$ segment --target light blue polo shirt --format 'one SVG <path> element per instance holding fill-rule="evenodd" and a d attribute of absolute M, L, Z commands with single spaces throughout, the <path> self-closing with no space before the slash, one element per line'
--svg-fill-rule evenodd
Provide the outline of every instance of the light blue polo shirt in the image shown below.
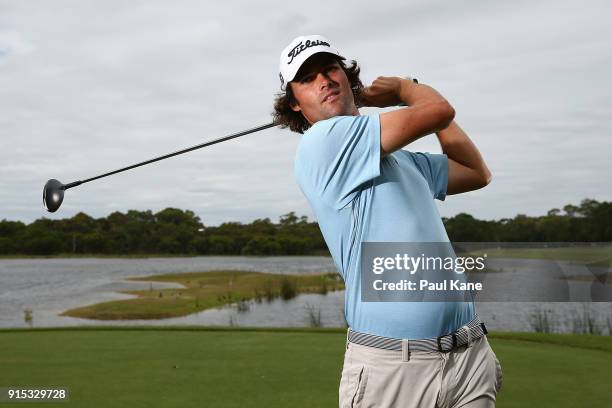
<path fill-rule="evenodd" d="M 312 207 L 337 269 L 345 281 L 345 314 L 349 327 L 356 331 L 395 338 L 416 339 L 435 337 L 452 332 L 471 320 L 475 313 L 474 302 L 361 302 L 360 274 L 361 242 L 450 242 L 433 199 L 445 200 L 448 177 L 448 160 L 445 154 L 416 153 L 401 149 L 380 160 L 380 121 L 378 113 L 373 115 L 339 116 L 317 122 L 303 134 L 296 153 L 294 169 L 297 182 Z"/>

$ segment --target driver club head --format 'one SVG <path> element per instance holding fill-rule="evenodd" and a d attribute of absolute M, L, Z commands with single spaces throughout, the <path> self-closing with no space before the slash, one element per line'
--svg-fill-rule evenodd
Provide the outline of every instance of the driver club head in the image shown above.
<path fill-rule="evenodd" d="M 58 210 L 63 201 L 65 190 L 78 186 L 82 184 L 115 174 L 119 173 L 162 160 L 225 141 L 270 128 L 278 126 L 276 122 L 272 122 L 267 124 L 222 137 L 184 149 L 148 160 L 99 175 L 82 180 L 79 180 L 65 184 L 55 179 L 48 180 L 43 189 L 43 203 L 49 212 L 54 212 Z"/>
<path fill-rule="evenodd" d="M 46 208 L 50 212 L 55 212 L 61 205 L 63 201 L 64 195 L 64 185 L 59 181 L 55 179 L 49 179 L 45 185 L 43 191 L 43 202 Z"/>

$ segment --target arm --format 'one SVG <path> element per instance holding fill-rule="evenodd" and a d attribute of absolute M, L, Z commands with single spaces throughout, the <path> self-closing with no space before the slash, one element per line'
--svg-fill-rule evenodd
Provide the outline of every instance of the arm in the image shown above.
<path fill-rule="evenodd" d="M 479 151 L 464 131 L 459 126 L 454 120 L 448 127 L 436 133 L 443 151 L 448 157 L 449 167 L 447 195 L 457 194 L 478 189 L 483 187 L 490 183 L 492 176 Z"/>
<path fill-rule="evenodd" d="M 381 158 L 424 136 L 447 128 L 454 117 L 455 112 L 451 105 L 436 91 L 427 85 L 417 84 L 408 79 L 404 79 L 396 77 L 379 77 L 368 87 L 364 88 L 362 95 L 364 105 L 382 107 L 393 106 L 404 102 L 408 107 L 380 114 L 381 140 Z"/>
<path fill-rule="evenodd" d="M 447 194 L 456 194 L 481 188 L 488 184 L 492 177 L 477 148 L 463 131 L 453 120 L 455 112 L 451 105 L 434 89 L 422 84 L 415 84 L 411 80 L 394 77 L 378 77 L 371 85 L 363 89 L 363 99 L 366 106 L 386 107 L 404 103 L 410 107 L 381 114 L 381 158 L 426 135 L 436 132 L 443 150 L 449 160 L 449 172 Z"/>

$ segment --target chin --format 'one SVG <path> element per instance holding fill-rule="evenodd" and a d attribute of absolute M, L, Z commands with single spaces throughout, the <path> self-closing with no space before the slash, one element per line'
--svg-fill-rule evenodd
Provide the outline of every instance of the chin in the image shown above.
<path fill-rule="evenodd" d="M 328 111 L 328 117 L 343 116 L 351 115 L 349 109 L 345 108 L 344 106 L 338 105 Z"/>

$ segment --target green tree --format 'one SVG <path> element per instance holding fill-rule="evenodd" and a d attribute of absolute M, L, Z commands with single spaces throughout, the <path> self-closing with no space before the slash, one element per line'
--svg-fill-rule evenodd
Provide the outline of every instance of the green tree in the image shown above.
<path fill-rule="evenodd" d="M 104 253 L 108 253 L 112 246 L 111 242 L 105 235 L 98 231 L 80 235 L 79 237 L 80 241 L 80 252 L 85 253 L 94 254 L 98 253 L 102 254 Z"/>
<path fill-rule="evenodd" d="M 61 239 L 57 237 L 50 234 L 45 234 L 47 235 L 42 235 L 31 238 L 24 243 L 24 249 L 25 253 L 35 255 L 50 255 L 57 254 L 63 252 L 64 247 Z"/>
<path fill-rule="evenodd" d="M 6 255 L 7 254 L 14 254 L 18 252 L 18 249 L 16 245 L 16 241 L 13 239 L 8 237 L 0 236 L 0 254 Z"/>
<path fill-rule="evenodd" d="M 280 253 L 281 247 L 277 241 L 273 237 L 261 236 L 254 237 L 243 247 L 242 252 L 243 255 L 274 255 Z"/>
<path fill-rule="evenodd" d="M 497 237 L 495 233 L 495 228 L 494 224 L 488 222 L 475 219 L 471 214 L 461 213 L 454 217 L 443 220 L 448 235 L 451 241 L 456 242 L 475 242 L 496 241 Z"/>
<path fill-rule="evenodd" d="M 207 238 L 207 247 L 208 249 L 206 253 L 209 254 L 223 255 L 230 254 L 235 254 L 235 242 L 231 238 L 224 236 L 211 236 Z"/>

